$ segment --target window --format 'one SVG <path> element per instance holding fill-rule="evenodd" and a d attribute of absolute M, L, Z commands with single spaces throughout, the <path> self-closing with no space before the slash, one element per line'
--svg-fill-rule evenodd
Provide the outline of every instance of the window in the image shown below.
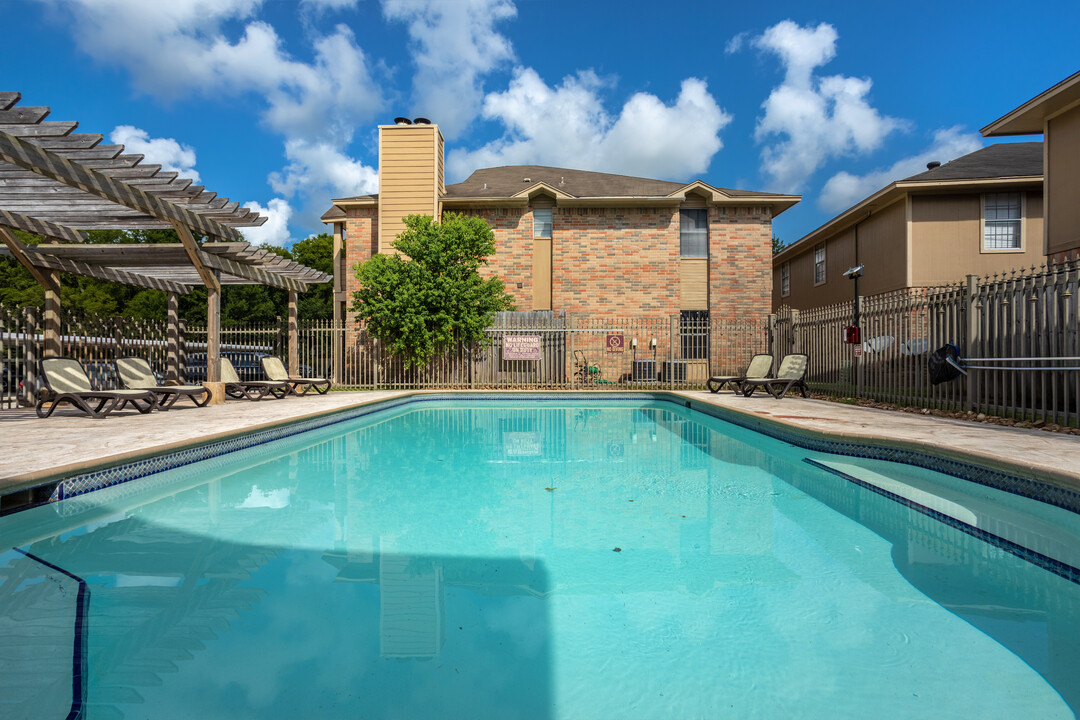
<path fill-rule="evenodd" d="M 707 209 L 689 209 L 680 211 L 680 257 L 685 258 L 708 258 L 708 226 Z"/>
<path fill-rule="evenodd" d="M 787 297 L 790 293 L 790 269 L 789 262 L 784 262 L 781 266 L 781 297 Z"/>
<path fill-rule="evenodd" d="M 819 285 L 825 283 L 826 279 L 825 254 L 825 243 L 821 243 L 814 248 L 814 281 L 815 285 Z"/>
<path fill-rule="evenodd" d="M 553 217 L 553 210 L 550 208 L 533 208 L 533 238 L 552 239 Z"/>
<path fill-rule="evenodd" d="M 984 195 L 983 251 L 1002 250 L 1018 250 L 1022 249 L 1021 226 L 1021 193 L 991 193 Z"/>
<path fill-rule="evenodd" d="M 680 331 L 681 359 L 704 359 L 708 357 L 709 333 L 709 313 L 705 310 L 682 310 L 680 314 Z"/>

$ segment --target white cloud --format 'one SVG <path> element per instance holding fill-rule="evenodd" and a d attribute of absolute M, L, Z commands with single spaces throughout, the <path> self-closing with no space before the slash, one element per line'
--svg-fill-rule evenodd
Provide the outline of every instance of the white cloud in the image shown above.
<path fill-rule="evenodd" d="M 871 194 L 893 182 L 925 171 L 927 163 L 934 160 L 944 163 L 982 148 L 983 144 L 978 133 L 966 132 L 959 126 L 938 130 L 931 145 L 918 154 L 901 159 L 889 167 L 872 171 L 863 175 L 855 175 L 842 171 L 830 178 L 823 188 L 818 204 L 823 210 L 834 213 L 848 208 Z"/>
<path fill-rule="evenodd" d="M 684 80 L 674 104 L 666 105 L 654 95 L 638 92 L 627 101 L 616 118 L 606 113 L 599 93 L 605 84 L 590 70 L 565 78 L 558 87 L 549 87 L 532 68 L 517 68 L 506 92 L 488 94 L 483 104 L 483 117 L 501 122 L 507 129 L 505 136 L 474 151 L 459 150 L 450 152 L 447 162 L 449 177 L 460 178 L 480 167 L 521 164 L 541 164 L 645 176 L 683 179 L 706 170 L 713 155 L 723 146 L 718 133 L 732 118 L 717 105 L 703 81 L 692 77 Z"/>
<path fill-rule="evenodd" d="M 749 36 L 748 32 L 740 32 L 731 38 L 725 45 L 725 54 L 733 54 L 739 52 L 742 48 Z"/>
<path fill-rule="evenodd" d="M 841 76 L 816 77 L 814 71 L 831 60 L 836 54 L 837 32 L 831 25 L 823 23 L 814 28 L 800 26 L 788 19 L 768 29 L 753 41 L 754 47 L 778 55 L 785 68 L 785 79 L 763 103 L 764 114 L 757 123 L 754 138 L 760 142 L 777 137 L 783 138 L 762 150 L 763 172 L 770 176 L 772 189 L 784 192 L 799 192 L 811 175 L 829 159 L 868 153 L 878 148 L 889 133 L 907 127 L 904 121 L 883 115 L 868 104 L 867 97 L 872 86 L 872 80 Z"/>
<path fill-rule="evenodd" d="M 256 212 L 268 218 L 267 222 L 258 227 L 249 227 L 239 228 L 246 240 L 255 245 L 265 244 L 277 246 L 283 246 L 292 240 L 288 228 L 288 224 L 293 211 L 288 202 L 280 198 L 273 198 L 265 208 L 256 202 L 246 202 L 243 207 Z"/>
<path fill-rule="evenodd" d="M 516 16 L 516 9 L 510 0 L 458 0 L 452 3 L 441 0 L 383 0 L 383 12 L 386 19 L 405 22 L 414 47 L 412 55 L 417 67 L 413 90 L 412 114 L 425 116 L 438 123 L 447 138 L 455 137 L 476 117 L 484 93 L 480 77 L 514 58 L 511 42 L 494 30 L 495 23 Z"/>
<path fill-rule="evenodd" d="M 301 7 L 310 7 L 316 10 L 341 10 L 354 7 L 357 5 L 358 0 L 300 0 Z"/>
<path fill-rule="evenodd" d="M 270 183 L 275 191 L 289 197 L 296 194 L 309 195 L 316 189 L 327 188 L 337 197 L 374 193 L 378 191 L 378 175 L 376 170 L 350 158 L 330 144 L 295 139 L 286 142 L 286 153 L 289 163 L 283 171 L 270 174 Z"/>
<path fill-rule="evenodd" d="M 127 125 L 115 127 L 110 134 L 110 142 L 124 145 L 128 154 L 141 154 L 145 156 L 144 163 L 148 163 L 161 165 L 164 171 L 177 172 L 181 178 L 189 178 L 195 183 L 200 182 L 199 174 L 194 168 L 196 161 L 196 153 L 190 146 L 182 144 L 172 138 L 151 138 L 147 131 Z"/>
<path fill-rule="evenodd" d="M 140 0 L 48 0 L 68 17 L 74 41 L 90 56 L 127 69 L 137 90 L 172 100 L 196 93 L 217 99 L 254 93 L 266 101 L 261 118 L 267 128 L 283 136 L 290 165 L 277 174 L 293 192 L 309 193 L 307 205 L 328 204 L 329 195 L 350 182 L 336 179 L 341 167 L 351 164 L 351 173 L 363 175 L 362 166 L 344 155 L 357 127 L 368 125 L 383 108 L 382 92 L 370 74 L 368 61 L 348 26 L 338 25 L 325 35 L 312 31 L 309 41 L 313 58 L 307 63 L 290 56 L 273 27 L 254 18 L 262 0 L 172 0 L 163 3 Z M 337 156 L 337 167 L 324 171 L 298 161 L 289 148 L 326 147 Z M 324 9 L 348 7 L 348 0 L 318 0 L 315 4 Z M 317 226 L 317 213 L 303 220 Z M 243 27 L 238 36 L 232 28 Z"/>

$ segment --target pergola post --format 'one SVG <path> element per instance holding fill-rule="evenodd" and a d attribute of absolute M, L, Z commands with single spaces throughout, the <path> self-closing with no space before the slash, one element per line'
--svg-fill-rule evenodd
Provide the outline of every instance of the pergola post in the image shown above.
<path fill-rule="evenodd" d="M 59 357 L 61 353 L 61 308 L 59 271 L 44 271 L 50 281 L 45 287 L 44 332 L 44 344 L 43 357 Z"/>
<path fill-rule="evenodd" d="M 299 377 L 298 347 L 298 335 L 297 316 L 298 294 L 295 290 L 290 290 L 288 294 L 288 368 L 290 376 L 295 377 Z"/>
<path fill-rule="evenodd" d="M 345 222 L 334 223 L 332 258 L 334 273 L 332 292 L 333 322 L 331 337 L 331 350 L 332 354 L 331 371 L 331 380 L 335 385 L 344 381 L 344 341 L 343 304 L 341 300 L 344 295 L 345 278 L 342 269 L 342 260 L 344 248 L 344 234 Z"/>
<path fill-rule="evenodd" d="M 206 354 L 207 364 L 206 380 L 210 383 L 221 383 L 220 364 L 220 320 L 221 298 L 221 285 L 216 282 L 207 286 L 207 350 Z"/>
<path fill-rule="evenodd" d="M 178 294 L 170 291 L 167 295 L 166 360 L 165 377 L 166 383 L 180 383 L 180 368 L 179 357 L 180 353 L 179 340 L 179 323 Z"/>

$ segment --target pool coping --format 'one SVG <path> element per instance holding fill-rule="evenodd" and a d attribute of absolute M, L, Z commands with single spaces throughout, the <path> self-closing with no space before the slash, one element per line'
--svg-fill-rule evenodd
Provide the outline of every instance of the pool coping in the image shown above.
<path fill-rule="evenodd" d="M 808 427 L 790 419 L 767 416 L 753 410 L 720 404 L 701 392 L 657 389 L 642 391 L 530 391 L 486 390 L 482 391 L 406 390 L 329 409 L 321 409 L 231 430 L 162 444 L 15 476 L 0 493 L 4 499 L 22 493 L 21 502 L 4 508 L 2 515 L 125 482 L 195 462 L 410 403 L 457 399 L 505 399 L 509 397 L 557 401 L 565 399 L 612 400 L 639 399 L 669 401 L 804 448 L 843 455 L 889 460 L 925 467 L 1071 510 L 1080 513 L 1080 467 L 1075 474 L 1007 460 L 974 450 L 949 448 L 919 440 L 903 439 L 875 433 L 839 431 Z"/>

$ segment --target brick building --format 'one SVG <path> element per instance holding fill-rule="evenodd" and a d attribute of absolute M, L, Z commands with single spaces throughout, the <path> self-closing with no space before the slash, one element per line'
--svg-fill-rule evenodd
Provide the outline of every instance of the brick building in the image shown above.
<path fill-rule="evenodd" d="M 402 218 L 412 213 L 439 216 L 446 210 L 483 216 L 494 230 L 497 249 L 487 268 L 503 279 L 519 310 L 552 310 L 595 317 L 669 317 L 677 315 L 716 319 L 763 317 L 769 313 L 772 293 L 771 260 L 772 218 L 797 203 L 801 197 L 713 187 L 700 181 L 685 183 L 541 166 L 514 166 L 479 169 L 463 182 L 446 186 L 443 177 L 443 139 L 437 125 L 400 119 L 397 125 L 379 126 L 379 194 L 337 199 L 322 221 L 333 226 L 335 241 L 335 315 L 343 318 L 357 285 L 353 265 L 386 250 L 403 227 Z"/>

